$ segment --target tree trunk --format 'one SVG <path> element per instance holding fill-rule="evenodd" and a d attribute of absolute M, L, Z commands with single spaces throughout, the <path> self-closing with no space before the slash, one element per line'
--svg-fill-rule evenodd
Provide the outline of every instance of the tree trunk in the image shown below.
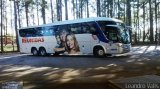
<path fill-rule="evenodd" d="M 88 0 L 86 0 L 87 6 L 87 18 L 89 18 L 89 7 L 88 2 L 89 4 Z"/>
<path fill-rule="evenodd" d="M 137 36 L 138 39 L 138 43 L 140 40 L 140 31 L 139 26 L 140 28 L 139 23 L 139 0 L 136 2 L 138 2 L 137 9 L 137 32 L 138 38 Z"/>
<path fill-rule="evenodd" d="M 136 45 L 137 41 L 137 21 L 136 20 L 137 18 L 135 10 L 134 11 L 134 26 L 135 30 L 134 35 L 135 33 L 134 38 L 134 42 Z"/>
<path fill-rule="evenodd" d="M 158 39 L 157 41 L 158 36 L 158 32 L 157 21 L 157 7 L 159 3 L 156 2 L 157 0 L 153 1 L 155 2 L 155 20 L 156 25 L 155 23 L 156 27 L 155 39 L 156 45 L 158 43 Z"/>
<path fill-rule="evenodd" d="M 4 50 L 3 49 L 3 19 L 2 21 L 3 17 L 3 3 L 2 5 L 3 1 L 1 0 L 1 4 L 0 2 L 1 6 L 1 24 L 0 22 L 1 26 L 1 52 L 2 54 Z"/>
<path fill-rule="evenodd" d="M 20 16 L 20 12 L 19 5 L 20 7 L 19 2 L 21 1 L 17 1 L 17 5 L 16 3 L 17 7 L 17 9 L 18 13 L 17 11 L 18 16 L 18 20 L 19 28 L 21 28 L 21 23 Z"/>
<path fill-rule="evenodd" d="M 130 0 L 127 0 L 127 14 L 126 12 L 127 20 L 127 25 L 130 26 L 131 26 L 131 7 Z"/>
<path fill-rule="evenodd" d="M 127 20 L 127 25 L 130 26 L 131 26 L 131 18 L 132 20 L 131 15 L 131 7 L 130 0 L 127 0 L 127 14 L 126 12 Z M 130 34 L 130 41 L 132 41 L 131 38 L 132 40 L 131 35 L 131 31 Z"/>
<path fill-rule="evenodd" d="M 102 10 L 101 8 L 101 13 L 103 17 L 106 17 L 106 12 L 107 14 L 106 9 L 107 4 L 106 6 L 107 1 L 105 0 L 103 1 L 103 5 L 101 6 Z"/>
<path fill-rule="evenodd" d="M 83 18 L 83 10 L 82 5 L 83 7 L 82 0 L 80 0 L 80 8 L 79 6 L 80 10 L 79 8 L 80 12 L 80 18 Z"/>
<path fill-rule="evenodd" d="M 110 7 L 110 10 L 109 8 L 110 11 L 109 10 L 110 15 L 110 17 L 113 17 L 113 0 L 110 0 L 110 5 L 109 3 Z"/>
<path fill-rule="evenodd" d="M 118 19 L 120 19 L 120 14 L 119 10 L 120 6 L 120 1 L 118 0 Z"/>
<path fill-rule="evenodd" d="M 78 6 L 78 1 L 76 0 L 76 19 L 80 18 L 79 17 L 79 13 Z"/>
<path fill-rule="evenodd" d="M 53 9 L 52 0 L 50 0 L 51 8 L 51 14 L 52 24 L 54 22 L 53 19 Z"/>
<path fill-rule="evenodd" d="M 36 7 L 37 11 L 37 16 L 38 26 L 39 24 L 39 4 L 38 0 L 36 0 L 36 5 L 37 9 Z"/>
<path fill-rule="evenodd" d="M 44 0 L 42 0 L 41 11 L 43 20 L 43 24 L 46 24 L 46 18 L 45 13 L 46 1 Z"/>
<path fill-rule="evenodd" d="M 18 52 L 19 50 L 19 45 L 18 36 L 17 23 L 17 12 L 16 1 L 14 0 L 14 15 L 15 17 L 14 16 L 15 20 L 14 24 L 15 22 L 15 27 L 16 37 L 17 49 Z"/>
<path fill-rule="evenodd" d="M 97 17 L 100 17 L 101 16 L 100 5 L 100 0 L 97 0 Z"/>
<path fill-rule="evenodd" d="M 7 25 L 8 20 L 7 15 L 7 11 L 5 9 L 5 42 L 7 45 L 7 39 L 8 33 L 7 35 L 8 30 L 7 32 L 8 28 L 8 23 Z"/>
<path fill-rule="evenodd" d="M 110 13 L 109 7 L 110 9 L 109 4 L 110 3 L 109 0 L 107 2 L 107 17 L 109 17 Z"/>
<path fill-rule="evenodd" d="M 31 16 L 30 16 L 32 19 L 32 25 L 35 25 L 35 17 L 34 12 L 31 12 Z M 34 8 L 32 3 L 31 10 L 32 11 L 34 11 Z"/>
<path fill-rule="evenodd" d="M 150 42 L 153 43 L 154 42 L 153 31 L 153 18 L 152 5 L 151 0 L 149 0 L 149 11 L 150 23 Z"/>
<path fill-rule="evenodd" d="M 74 19 L 76 18 L 75 13 L 76 13 L 75 10 L 75 4 L 74 0 L 72 0 L 72 2 L 73 8 L 72 8 Z"/>
<path fill-rule="evenodd" d="M 143 43 L 145 40 L 145 12 L 146 14 L 145 9 L 145 4 L 143 2 Z"/>
<path fill-rule="evenodd" d="M 28 14 L 29 10 L 28 9 L 28 5 L 26 1 L 25 3 L 25 8 L 26 20 L 27 26 L 29 26 L 29 22 L 28 24 L 29 21 L 29 17 Z"/>
<path fill-rule="evenodd" d="M 62 21 L 62 5 L 61 0 L 56 0 L 57 6 L 57 19 L 58 21 Z"/>
<path fill-rule="evenodd" d="M 64 0 L 65 2 L 65 20 L 68 20 L 68 8 L 67 1 L 69 0 Z"/>

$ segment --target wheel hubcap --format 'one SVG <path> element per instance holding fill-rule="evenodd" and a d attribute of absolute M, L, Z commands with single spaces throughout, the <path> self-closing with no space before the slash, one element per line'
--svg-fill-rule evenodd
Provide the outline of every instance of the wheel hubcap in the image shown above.
<path fill-rule="evenodd" d="M 42 49 L 40 52 L 43 57 L 45 54 L 45 50 Z"/>
<path fill-rule="evenodd" d="M 103 55 L 103 50 L 99 50 L 98 53 L 99 55 Z"/>
<path fill-rule="evenodd" d="M 42 55 L 44 55 L 44 51 L 42 49 L 41 54 Z"/>
<path fill-rule="evenodd" d="M 33 52 L 33 55 L 36 55 L 37 53 L 37 51 L 35 49 Z"/>

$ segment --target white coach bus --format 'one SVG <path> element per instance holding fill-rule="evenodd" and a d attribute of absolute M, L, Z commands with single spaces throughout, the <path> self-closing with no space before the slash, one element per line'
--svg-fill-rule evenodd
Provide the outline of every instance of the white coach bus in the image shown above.
<path fill-rule="evenodd" d="M 125 24 L 121 21 L 117 19 L 102 17 L 95 17 L 93 18 L 88 18 L 75 20 L 61 21 L 49 24 L 48 24 L 37 26 L 28 27 L 19 29 L 19 38 L 20 52 L 25 53 L 31 53 L 34 55 L 39 55 L 43 56 L 47 54 L 51 54 L 60 55 L 58 54 L 65 55 L 88 55 L 92 54 L 96 56 L 100 57 L 104 56 L 108 54 L 112 55 L 115 54 L 120 54 L 129 53 L 131 49 L 131 46 L 129 32 L 126 28 Z"/>

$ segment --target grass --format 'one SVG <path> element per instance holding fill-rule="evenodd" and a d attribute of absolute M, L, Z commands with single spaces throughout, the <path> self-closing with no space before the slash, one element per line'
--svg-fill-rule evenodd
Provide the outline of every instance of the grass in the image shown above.
<path fill-rule="evenodd" d="M 15 43 L 14 46 L 11 44 L 6 44 L 8 45 L 4 45 L 3 48 L 4 52 L 8 52 L 17 51 L 17 45 Z M 1 53 L 1 48 L 0 51 Z M 0 45 L 0 47 L 1 47 L 1 46 Z"/>

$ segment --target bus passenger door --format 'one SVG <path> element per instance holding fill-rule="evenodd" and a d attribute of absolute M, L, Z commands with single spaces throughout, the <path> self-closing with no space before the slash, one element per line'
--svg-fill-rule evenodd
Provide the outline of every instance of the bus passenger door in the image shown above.
<path fill-rule="evenodd" d="M 113 43 L 113 41 L 110 41 L 109 43 L 109 47 L 108 45 L 109 49 L 108 52 L 112 54 L 118 53 L 118 50 L 117 43 Z"/>

